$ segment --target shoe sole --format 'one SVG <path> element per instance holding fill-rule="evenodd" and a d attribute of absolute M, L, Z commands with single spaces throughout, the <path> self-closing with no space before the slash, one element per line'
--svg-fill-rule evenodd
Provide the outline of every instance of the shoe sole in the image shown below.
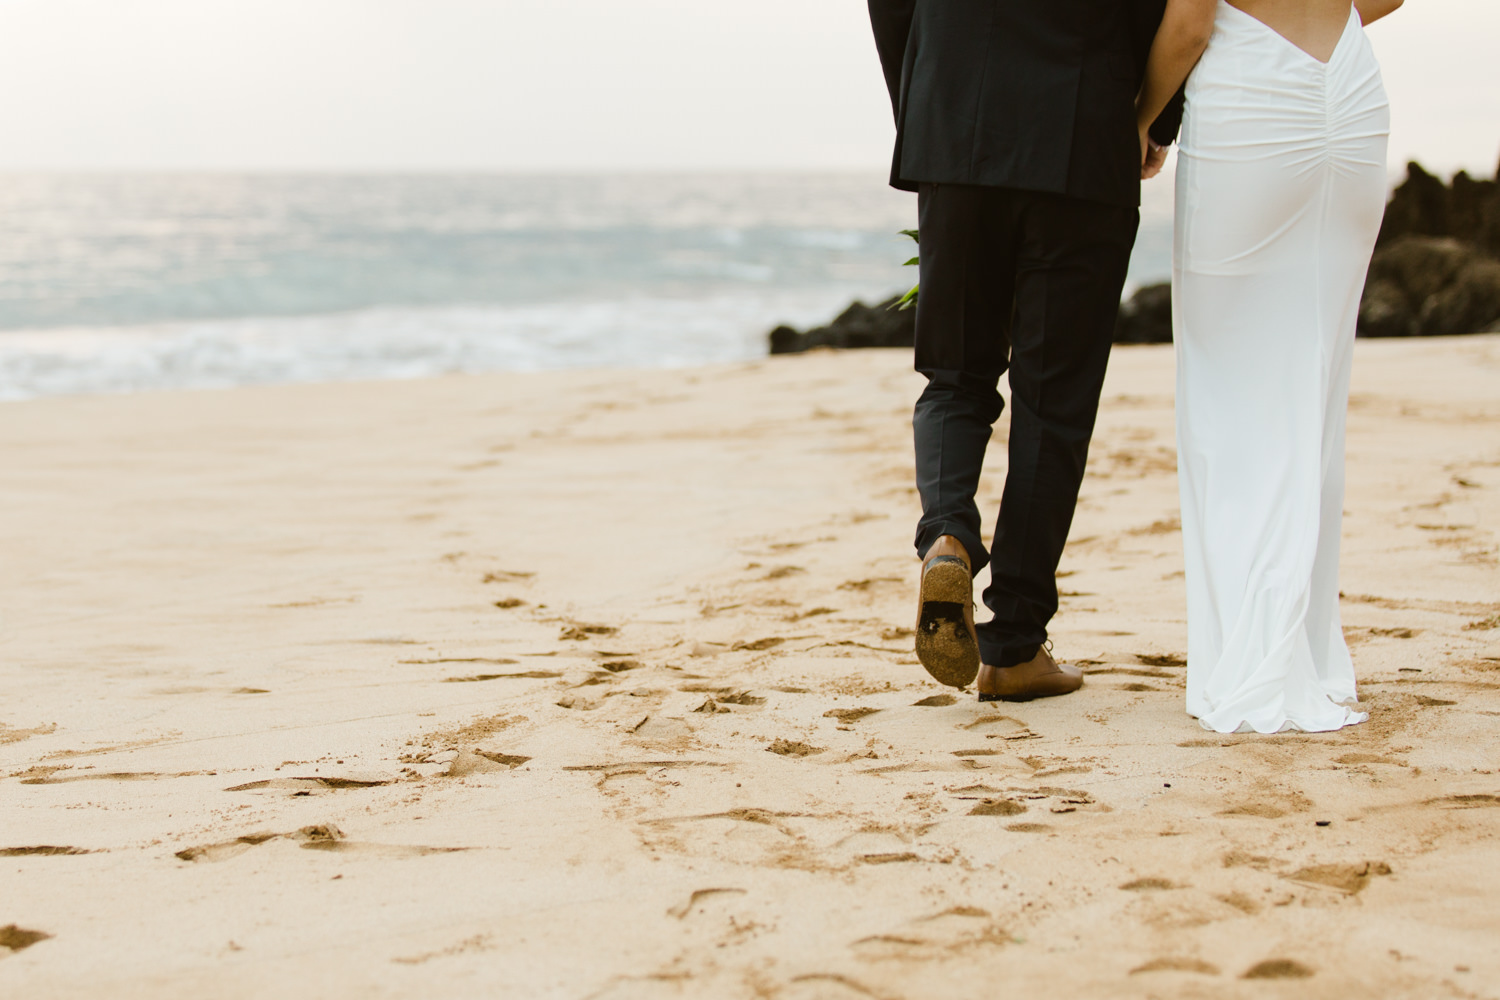
<path fill-rule="evenodd" d="M 936 562 L 925 570 L 921 581 L 918 625 L 915 642 L 918 659 L 933 678 L 946 686 L 965 688 L 974 681 L 978 673 L 980 661 L 976 638 L 966 617 L 973 603 L 972 576 L 960 560 Z"/>
<path fill-rule="evenodd" d="M 978 693 L 978 701 L 982 703 L 999 701 L 1008 702 L 1025 702 L 1052 697 L 1060 697 L 1075 693 L 1079 688 L 1065 691 L 1052 691 L 1040 693 L 1030 693 L 1009 695 Z"/>

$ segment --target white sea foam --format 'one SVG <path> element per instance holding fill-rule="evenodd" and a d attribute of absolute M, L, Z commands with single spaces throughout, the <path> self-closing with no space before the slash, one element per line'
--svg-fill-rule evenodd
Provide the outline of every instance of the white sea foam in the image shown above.
<path fill-rule="evenodd" d="M 173 322 L 118 327 L 80 327 L 0 333 L 0 401 L 71 394 L 228 387 L 254 384 L 421 377 L 454 372 L 529 371 L 583 367 L 674 367 L 754 358 L 766 354 L 766 332 L 779 321 L 808 326 L 827 319 L 859 290 L 845 287 L 790 294 L 733 294 L 694 299 L 637 298 L 518 306 L 379 308 L 332 315 Z"/>

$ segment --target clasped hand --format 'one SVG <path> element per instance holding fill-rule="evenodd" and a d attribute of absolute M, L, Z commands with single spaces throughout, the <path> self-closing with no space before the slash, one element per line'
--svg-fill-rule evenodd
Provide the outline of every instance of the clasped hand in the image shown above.
<path fill-rule="evenodd" d="M 1139 132 L 1141 155 L 1141 180 L 1150 180 L 1159 174 L 1165 163 L 1167 155 L 1166 147 L 1160 146 L 1154 143 L 1149 136 L 1148 130 L 1143 128 Z"/>

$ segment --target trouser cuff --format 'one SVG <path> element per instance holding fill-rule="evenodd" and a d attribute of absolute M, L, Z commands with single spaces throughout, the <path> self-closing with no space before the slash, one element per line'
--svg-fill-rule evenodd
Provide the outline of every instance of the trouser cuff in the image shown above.
<path fill-rule="evenodd" d="M 915 543 L 919 557 L 925 560 L 927 553 L 940 537 L 946 535 L 954 537 L 962 544 L 970 560 L 971 575 L 976 576 L 990 561 L 989 553 L 979 535 L 965 526 L 950 522 L 939 522 L 928 525 L 919 525 Z"/>

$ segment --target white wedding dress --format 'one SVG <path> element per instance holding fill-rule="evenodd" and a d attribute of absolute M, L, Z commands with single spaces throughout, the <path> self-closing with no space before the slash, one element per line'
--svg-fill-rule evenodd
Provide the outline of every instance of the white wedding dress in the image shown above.
<path fill-rule="evenodd" d="M 1211 42 L 1189 81 L 1177 174 L 1174 285 L 1179 470 L 1188 599 L 1188 712 L 1218 732 L 1328 731 L 1367 719 L 1356 707 L 1355 673 L 1340 625 L 1338 567 L 1344 480 L 1345 417 L 1358 305 L 1386 198 L 1389 111 L 1377 63 L 1355 11 L 1329 62 L 1323 64 L 1257 19 L 1220 0 Z"/>

